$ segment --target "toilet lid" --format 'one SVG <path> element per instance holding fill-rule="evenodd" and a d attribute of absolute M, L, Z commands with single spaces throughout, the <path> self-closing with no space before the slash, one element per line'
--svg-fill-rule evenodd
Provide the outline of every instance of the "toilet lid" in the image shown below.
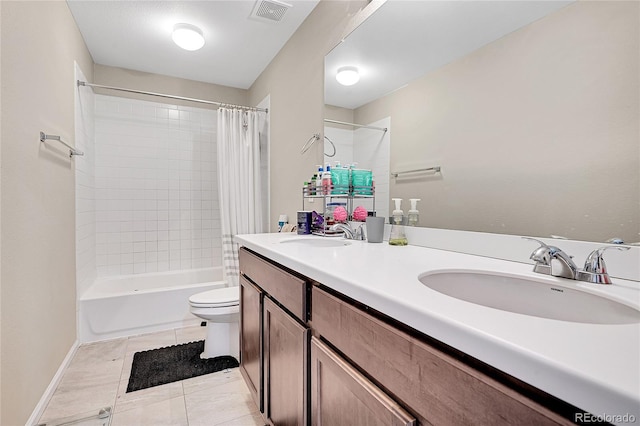
<path fill-rule="evenodd" d="M 227 287 L 225 288 L 219 288 L 195 294 L 189 297 L 189 301 L 192 306 L 201 307 L 222 307 L 235 306 L 239 305 L 239 287 Z"/>

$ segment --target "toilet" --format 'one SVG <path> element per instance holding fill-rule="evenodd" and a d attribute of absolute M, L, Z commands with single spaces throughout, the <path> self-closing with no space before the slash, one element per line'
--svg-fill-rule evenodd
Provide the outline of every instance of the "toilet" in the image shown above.
<path fill-rule="evenodd" d="M 194 315 L 207 321 L 207 331 L 204 351 L 199 357 L 203 359 L 226 355 L 230 355 L 239 360 L 239 286 L 214 289 L 189 296 L 190 312 Z"/>

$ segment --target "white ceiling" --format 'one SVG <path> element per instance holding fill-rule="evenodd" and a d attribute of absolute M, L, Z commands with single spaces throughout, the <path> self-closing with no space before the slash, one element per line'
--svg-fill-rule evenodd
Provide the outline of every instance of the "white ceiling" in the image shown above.
<path fill-rule="evenodd" d="M 67 2 L 95 63 L 245 89 L 250 87 L 317 4 L 319 0 L 285 0 L 291 5 L 280 22 L 261 20 L 250 18 L 256 0 L 160 1 L 117 1 L 69 0 Z M 197 26 L 204 31 L 205 45 L 201 50 L 190 52 L 177 47 L 171 39 L 172 28 L 175 23 L 189 23 Z"/>
<path fill-rule="evenodd" d="M 352 109 L 356 108 L 391 92 L 415 79 L 464 56 L 565 6 L 573 1 L 540 0 L 528 1 L 423 1 L 389 0 L 325 57 L 325 103 Z M 334 77 L 341 66 L 358 66 L 362 78 L 357 84 L 347 87 L 340 85 Z"/>

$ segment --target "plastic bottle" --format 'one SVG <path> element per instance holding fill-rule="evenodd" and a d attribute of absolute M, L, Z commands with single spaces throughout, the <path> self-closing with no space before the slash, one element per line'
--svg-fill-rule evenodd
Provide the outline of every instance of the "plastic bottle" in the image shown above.
<path fill-rule="evenodd" d="M 349 176 L 348 180 L 349 190 L 349 195 L 354 195 L 353 184 L 354 186 L 353 178 L 354 180 L 354 171 L 358 165 L 356 164 L 358 163 L 354 162 L 349 165 Z"/>
<path fill-rule="evenodd" d="M 351 181 L 353 188 L 354 194 L 359 195 L 371 195 L 372 191 L 371 191 L 373 175 L 371 170 L 363 169 L 359 169 L 355 168 L 357 163 L 353 163 L 351 171 Z"/>
<path fill-rule="evenodd" d="M 411 207 L 411 208 L 408 212 L 408 225 L 411 226 L 417 226 L 418 221 L 419 217 L 419 213 L 417 209 L 417 202 L 421 200 L 422 199 L 410 199 Z"/>
<path fill-rule="evenodd" d="M 336 161 L 336 165 L 331 171 L 331 175 L 332 183 L 333 187 L 331 193 L 335 195 L 348 195 L 349 189 L 350 169 L 341 166 L 340 161 Z"/>
<path fill-rule="evenodd" d="M 331 168 L 330 164 L 327 164 L 326 168 L 323 174 L 322 175 L 322 182 L 323 194 L 326 195 L 330 195 L 331 193 L 332 182 L 331 179 Z"/>
<path fill-rule="evenodd" d="M 316 174 L 314 173 L 311 179 L 309 187 L 309 191 L 308 195 L 312 195 L 310 196 L 316 195 L 316 190 L 317 184 L 316 179 Z"/>
<path fill-rule="evenodd" d="M 401 206 L 402 198 L 394 198 L 392 199 L 395 203 L 395 209 L 392 214 L 393 218 L 393 223 L 391 229 L 389 240 L 389 245 L 395 245 L 404 246 L 408 244 L 407 240 L 402 223 L 403 219 L 403 211 L 401 210 Z"/>
<path fill-rule="evenodd" d="M 315 195 L 323 195 L 322 188 L 322 181 L 323 169 L 322 165 L 317 165 L 317 170 L 316 179 L 315 184 L 316 182 L 316 188 Z"/>

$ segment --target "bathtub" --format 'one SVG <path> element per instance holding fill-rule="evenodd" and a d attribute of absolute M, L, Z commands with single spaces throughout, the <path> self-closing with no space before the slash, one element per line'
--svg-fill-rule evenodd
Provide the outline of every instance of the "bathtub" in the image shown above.
<path fill-rule="evenodd" d="M 222 276 L 222 267 L 191 270 L 140 274 L 97 279 L 78 300 L 78 331 L 80 343 L 111 339 L 198 324 L 201 320 L 189 312 L 188 298 L 195 293 L 227 286 Z"/>

